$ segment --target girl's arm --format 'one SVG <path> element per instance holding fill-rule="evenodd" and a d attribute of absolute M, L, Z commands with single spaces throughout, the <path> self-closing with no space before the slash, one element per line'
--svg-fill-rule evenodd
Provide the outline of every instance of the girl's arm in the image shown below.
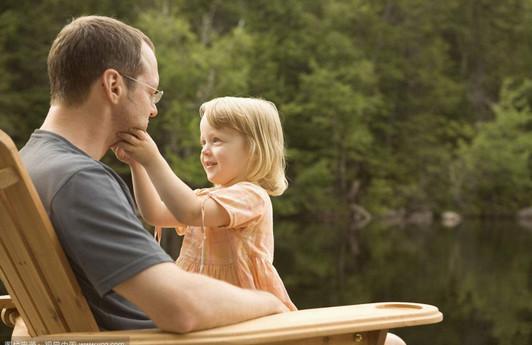
<path fill-rule="evenodd" d="M 170 227 L 180 224 L 167 208 L 158 195 L 156 190 L 152 184 L 144 168 L 127 154 L 119 145 L 111 148 L 118 159 L 122 162 L 128 164 L 131 170 L 132 176 L 135 199 L 142 217 L 146 222 L 152 225 L 164 227 Z"/>
<path fill-rule="evenodd" d="M 130 165 L 132 176 L 135 199 L 140 211 L 141 215 L 146 222 L 152 225 L 164 227 L 171 227 L 179 223 L 168 209 L 159 196 L 143 166 L 136 162 Z"/>
<path fill-rule="evenodd" d="M 146 172 L 158 193 L 161 199 L 178 221 L 190 225 L 201 225 L 202 221 L 201 216 L 201 211 L 202 203 L 204 203 L 205 219 L 204 225 L 215 227 L 228 225 L 230 220 L 226 210 L 213 200 L 205 196 L 197 196 L 192 189 L 176 176 L 164 158 L 159 154 L 152 159 L 149 163 L 144 166 Z"/>
<path fill-rule="evenodd" d="M 156 145 L 151 138 L 145 131 L 137 130 L 125 133 L 118 133 L 122 141 L 117 145 L 122 149 L 133 159 L 142 164 L 143 170 L 135 168 L 135 173 L 140 182 L 137 187 L 141 194 L 154 195 L 150 190 L 150 186 L 155 188 L 161 200 L 177 221 L 189 225 L 202 225 L 201 212 L 202 203 L 204 203 L 205 217 L 204 225 L 214 227 L 228 225 L 230 220 L 226 210 L 212 199 L 204 196 L 197 196 L 191 188 L 175 175 L 166 161 L 159 152 Z M 166 215 L 161 214 L 158 209 L 153 212 L 167 221 Z M 150 184 L 144 181 L 149 177 Z M 153 200 L 149 203 L 156 204 Z"/>

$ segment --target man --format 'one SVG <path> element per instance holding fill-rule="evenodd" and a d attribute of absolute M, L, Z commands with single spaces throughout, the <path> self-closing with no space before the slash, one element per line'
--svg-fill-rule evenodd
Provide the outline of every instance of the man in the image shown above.
<path fill-rule="evenodd" d="M 132 128 L 147 129 L 149 120 L 157 115 L 156 103 L 163 93 L 157 89 L 159 80 L 156 58 L 152 41 L 140 31 L 112 18 L 91 16 L 76 19 L 62 29 L 51 47 L 48 58 L 48 70 L 51 89 L 51 107 L 40 129 L 35 131 L 20 153 L 38 191 L 84 294 L 100 328 L 108 330 L 158 327 L 166 331 L 185 332 L 219 326 L 287 310 L 283 304 L 272 295 L 266 292 L 241 289 L 226 283 L 180 270 L 143 227 L 135 213 L 134 203 L 127 187 L 119 176 L 99 160 L 118 140 L 116 133 Z"/>

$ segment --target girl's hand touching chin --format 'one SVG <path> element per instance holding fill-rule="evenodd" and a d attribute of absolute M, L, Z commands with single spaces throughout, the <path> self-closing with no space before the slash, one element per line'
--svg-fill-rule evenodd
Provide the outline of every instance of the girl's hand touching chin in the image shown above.
<path fill-rule="evenodd" d="M 129 161 L 134 160 L 145 166 L 154 160 L 159 154 L 157 146 L 149 134 L 145 131 L 138 129 L 131 129 L 127 132 L 120 132 L 117 134 L 120 140 L 116 145 L 115 155 L 118 151 L 121 156 L 129 160 Z M 120 159 L 117 154 L 118 159 Z"/>
<path fill-rule="evenodd" d="M 123 148 L 119 147 L 117 144 L 113 146 L 112 145 L 111 149 L 115 155 L 118 160 L 126 164 L 131 165 L 135 163 L 135 161 L 125 152 Z"/>

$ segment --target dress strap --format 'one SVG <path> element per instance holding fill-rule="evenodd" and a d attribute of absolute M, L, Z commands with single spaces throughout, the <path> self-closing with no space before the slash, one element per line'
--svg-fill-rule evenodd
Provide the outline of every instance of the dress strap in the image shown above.
<path fill-rule="evenodd" d="M 160 226 L 155 226 L 154 231 L 154 238 L 160 245 L 161 241 L 162 235 L 162 229 L 164 229 Z"/>
<path fill-rule="evenodd" d="M 208 197 L 207 197 L 202 200 L 201 205 L 201 227 L 202 237 L 201 248 L 200 269 L 200 273 L 203 273 L 205 260 L 205 244 L 206 240 L 205 219 L 205 202 L 207 201 Z"/>

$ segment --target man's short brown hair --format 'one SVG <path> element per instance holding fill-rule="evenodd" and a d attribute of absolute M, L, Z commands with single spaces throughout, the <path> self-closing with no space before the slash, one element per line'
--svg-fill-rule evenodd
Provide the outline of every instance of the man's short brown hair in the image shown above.
<path fill-rule="evenodd" d="M 135 77 L 142 73 L 143 67 L 141 60 L 141 52 L 142 42 L 147 43 L 150 48 L 154 50 L 153 44 L 149 38 L 139 30 L 113 18 L 98 16 L 86 16 L 75 19 L 61 30 L 53 43 L 48 56 L 48 72 L 50 84 L 51 102 L 59 101 L 68 105 L 74 105 L 82 103 L 88 95 L 90 87 L 95 80 L 108 68 L 113 68 L 123 74 Z"/>

